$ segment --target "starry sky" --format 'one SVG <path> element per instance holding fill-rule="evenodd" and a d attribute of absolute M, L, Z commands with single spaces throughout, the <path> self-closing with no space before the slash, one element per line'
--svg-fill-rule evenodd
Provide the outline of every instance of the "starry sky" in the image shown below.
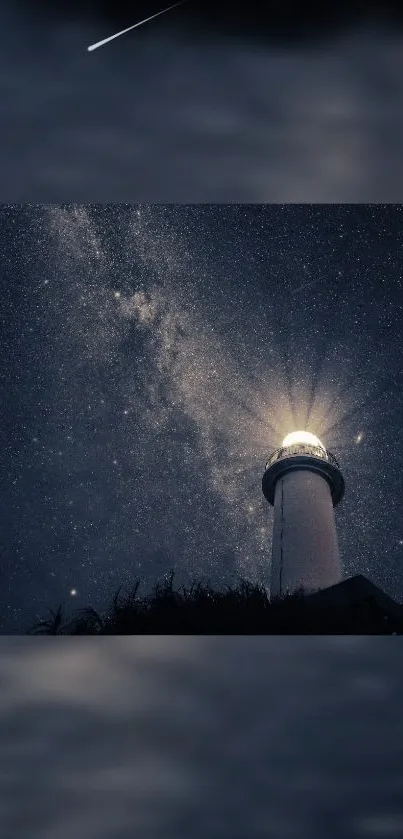
<path fill-rule="evenodd" d="M 1 558 L 0 631 L 20 632 L 47 609 L 63 602 L 68 610 L 88 605 L 103 609 L 118 586 L 128 587 L 141 577 L 144 592 L 172 569 L 178 584 L 195 579 L 233 585 L 241 576 L 266 585 L 269 579 L 272 511 L 262 495 L 261 482 L 265 461 L 287 433 L 303 427 L 316 434 L 339 461 L 346 483 L 346 496 L 335 512 L 344 574 L 363 573 L 394 597 L 403 601 L 403 540 L 401 471 L 403 251 L 402 207 L 394 205 L 105 205 L 3 205 L 0 210 L 0 248 L 3 351 L 1 359 Z"/>

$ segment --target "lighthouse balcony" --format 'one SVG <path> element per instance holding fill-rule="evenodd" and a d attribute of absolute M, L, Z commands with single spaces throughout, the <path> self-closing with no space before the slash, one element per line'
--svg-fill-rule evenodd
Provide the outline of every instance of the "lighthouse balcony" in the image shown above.
<path fill-rule="evenodd" d="M 265 470 L 262 481 L 262 487 L 263 493 L 270 504 L 274 506 L 275 496 L 275 487 L 278 480 L 291 472 L 305 470 L 320 474 L 330 486 L 333 505 L 337 505 L 343 496 L 344 492 L 344 480 L 338 463 L 335 457 L 323 447 L 305 443 L 294 443 L 279 449 L 272 454 L 266 464 Z"/>
<path fill-rule="evenodd" d="M 339 469 L 339 465 L 336 459 L 332 454 L 321 447 L 303 443 L 295 443 L 281 448 L 272 453 L 266 464 L 266 469 L 267 469 L 276 462 L 282 459 L 297 456 L 307 456 L 317 458 L 322 461 L 326 461 Z"/>

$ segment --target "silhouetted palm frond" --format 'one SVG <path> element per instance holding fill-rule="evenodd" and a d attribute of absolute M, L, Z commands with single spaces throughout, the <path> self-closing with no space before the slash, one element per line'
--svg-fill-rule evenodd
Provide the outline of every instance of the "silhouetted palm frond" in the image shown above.
<path fill-rule="evenodd" d="M 104 618 L 92 607 L 80 611 L 76 621 L 63 628 L 63 616 L 62 607 L 51 613 L 51 618 L 38 622 L 30 631 L 36 634 L 158 634 L 187 633 L 206 634 L 401 634 L 403 630 L 403 611 L 392 614 L 387 613 L 381 604 L 369 598 L 347 605 L 342 601 L 318 608 L 302 588 L 290 594 L 270 600 L 265 587 L 240 578 L 236 586 L 225 585 L 221 590 L 214 589 L 210 583 L 193 582 L 189 588 L 183 585 L 177 592 L 173 587 L 174 571 L 155 585 L 154 591 L 140 599 L 137 595 L 140 579 L 131 591 L 123 593 L 120 587 L 113 597 L 111 605 Z"/>
<path fill-rule="evenodd" d="M 62 626 L 64 618 L 63 605 L 59 605 L 56 611 L 49 609 L 51 617 L 48 619 L 41 620 L 34 624 L 29 630 L 29 634 L 38 634 L 57 635 L 62 634 Z"/>

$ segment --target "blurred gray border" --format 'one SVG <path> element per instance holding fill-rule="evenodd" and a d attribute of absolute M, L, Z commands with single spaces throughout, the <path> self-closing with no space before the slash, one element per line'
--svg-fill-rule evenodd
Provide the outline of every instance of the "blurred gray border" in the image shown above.
<path fill-rule="evenodd" d="M 186 638 L 176 636 L 102 639 L 0 639 L 1 719 L 0 823 L 3 835 L 15 839 L 110 839 L 191 837 L 195 839 L 243 839 L 247 837 L 395 837 L 403 835 L 403 809 L 400 792 L 403 784 L 401 695 L 403 685 L 400 638 Z"/>
<path fill-rule="evenodd" d="M 100 20 L 63 22 L 32 17 L 30 27 L 11 0 L 5 0 L 0 11 L 0 111 L 2 122 L 0 166 L 1 201 L 6 202 L 124 201 L 157 202 L 397 202 L 403 197 L 403 34 L 367 27 L 307 49 L 214 38 L 208 34 L 190 37 L 163 24 L 142 28 L 90 54 L 86 46 L 109 34 Z"/>

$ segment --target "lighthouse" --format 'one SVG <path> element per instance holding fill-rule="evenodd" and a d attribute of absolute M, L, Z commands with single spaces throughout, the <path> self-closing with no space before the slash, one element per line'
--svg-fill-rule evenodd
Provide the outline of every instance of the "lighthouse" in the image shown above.
<path fill-rule="evenodd" d="M 266 464 L 262 482 L 263 495 L 274 508 L 274 515 L 270 588 L 270 599 L 283 596 L 302 588 L 308 593 L 329 587 L 342 581 L 342 573 L 334 515 L 334 508 L 342 499 L 344 492 L 344 480 L 336 459 L 323 445 L 315 435 L 305 431 L 297 431 L 286 436 L 281 447 L 272 454 Z"/>

